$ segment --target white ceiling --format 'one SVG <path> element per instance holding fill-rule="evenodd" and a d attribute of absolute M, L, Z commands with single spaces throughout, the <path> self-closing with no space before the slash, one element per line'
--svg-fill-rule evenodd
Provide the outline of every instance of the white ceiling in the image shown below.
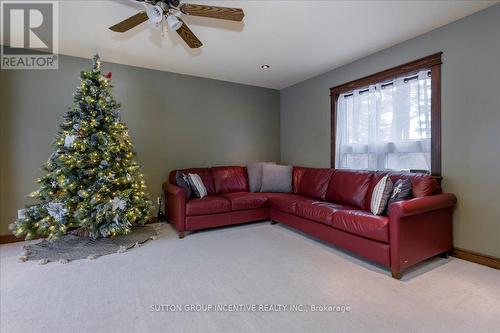
<path fill-rule="evenodd" d="M 163 35 L 146 23 L 123 34 L 112 32 L 108 27 L 136 13 L 143 8 L 141 4 L 131 0 L 112 0 L 108 1 L 60 1 L 60 53 L 90 58 L 97 50 L 105 61 L 223 80 L 277 89 L 281 89 L 380 50 L 417 36 L 492 5 L 499 1 L 256 1 L 252 0 L 242 1 L 180 1 L 244 8 L 245 16 L 243 23 L 196 17 L 185 17 L 185 21 L 204 44 L 200 49 L 190 50 L 175 32 Z M 271 69 L 265 71 L 260 68 L 261 64 L 271 64 Z"/>

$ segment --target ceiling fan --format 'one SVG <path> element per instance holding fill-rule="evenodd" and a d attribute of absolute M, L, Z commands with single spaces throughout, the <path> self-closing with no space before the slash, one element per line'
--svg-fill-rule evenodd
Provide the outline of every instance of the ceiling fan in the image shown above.
<path fill-rule="evenodd" d="M 236 21 L 242 21 L 244 14 L 243 10 L 239 8 L 233 8 L 184 3 L 180 5 L 180 0 L 134 0 L 145 4 L 146 10 L 138 13 L 110 27 L 109 29 L 116 32 L 125 32 L 140 24 L 149 20 L 151 24 L 163 30 L 165 22 L 170 30 L 176 31 L 189 47 L 194 48 L 202 47 L 202 43 L 179 16 L 182 14 Z"/>

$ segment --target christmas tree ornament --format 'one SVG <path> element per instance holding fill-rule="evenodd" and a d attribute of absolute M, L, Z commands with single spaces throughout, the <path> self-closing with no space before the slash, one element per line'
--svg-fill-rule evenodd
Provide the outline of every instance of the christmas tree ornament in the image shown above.
<path fill-rule="evenodd" d="M 67 135 L 64 140 L 64 147 L 71 147 L 73 144 L 76 138 L 76 135 Z"/>
<path fill-rule="evenodd" d="M 18 219 L 25 219 L 26 217 L 26 209 L 19 209 L 18 212 Z"/>
<path fill-rule="evenodd" d="M 47 208 L 46 208 L 49 215 L 53 217 L 56 221 L 60 222 L 66 215 L 68 211 L 61 202 L 51 202 L 47 204 Z"/>
<path fill-rule="evenodd" d="M 112 210 L 114 211 L 118 209 L 123 210 L 125 209 L 125 204 L 126 204 L 124 200 L 119 198 L 120 197 L 115 197 L 112 202 Z"/>

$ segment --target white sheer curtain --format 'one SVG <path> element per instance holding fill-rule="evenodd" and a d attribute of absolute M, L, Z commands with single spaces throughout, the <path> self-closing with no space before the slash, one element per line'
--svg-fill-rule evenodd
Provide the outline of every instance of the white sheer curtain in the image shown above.
<path fill-rule="evenodd" d="M 430 170 L 431 136 L 431 80 L 429 76 L 429 71 L 425 70 L 410 78 L 402 77 L 395 80 L 390 84 L 381 84 L 373 85 L 365 89 L 356 90 L 349 94 L 341 94 L 337 101 L 336 162 L 336 168 L 363 169 L 393 169 L 397 170 L 414 169 Z"/>

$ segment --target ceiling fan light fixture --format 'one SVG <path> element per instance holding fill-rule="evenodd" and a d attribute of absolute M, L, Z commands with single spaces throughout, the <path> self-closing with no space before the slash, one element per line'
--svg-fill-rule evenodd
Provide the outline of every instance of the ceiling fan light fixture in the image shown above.
<path fill-rule="evenodd" d="M 183 24 L 175 15 L 171 14 L 169 14 L 166 19 L 167 23 L 169 29 L 173 31 L 177 31 L 182 25 Z"/>
<path fill-rule="evenodd" d="M 156 24 L 158 24 L 162 22 L 163 18 L 163 11 L 161 7 L 157 5 L 153 6 L 149 5 L 148 4 L 146 12 L 149 19 L 151 23 Z"/>
<path fill-rule="evenodd" d="M 267 64 L 263 64 L 262 66 L 261 64 L 261 69 L 267 70 L 265 69 L 270 69 L 271 66 Z"/>

